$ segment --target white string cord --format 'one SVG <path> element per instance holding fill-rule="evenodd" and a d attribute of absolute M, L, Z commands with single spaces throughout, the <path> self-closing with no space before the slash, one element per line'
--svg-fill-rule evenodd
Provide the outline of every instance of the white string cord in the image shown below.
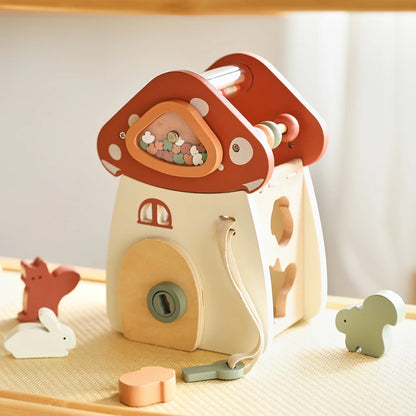
<path fill-rule="evenodd" d="M 236 291 L 239 295 L 243 303 L 254 323 L 257 329 L 258 335 L 258 341 L 253 350 L 247 353 L 237 353 L 228 358 L 228 366 L 234 369 L 238 362 L 247 359 L 252 359 L 246 367 L 246 373 L 248 373 L 258 360 L 264 350 L 265 342 L 265 338 L 263 326 L 260 317 L 254 304 L 242 281 L 233 253 L 231 245 L 231 241 L 236 232 L 233 227 L 236 222 L 234 218 L 225 216 L 219 216 L 217 223 L 217 240 L 220 252 L 229 277 Z"/>

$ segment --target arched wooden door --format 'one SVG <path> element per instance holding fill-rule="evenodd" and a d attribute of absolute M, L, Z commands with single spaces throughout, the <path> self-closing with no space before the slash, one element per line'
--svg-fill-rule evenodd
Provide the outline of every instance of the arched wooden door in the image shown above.
<path fill-rule="evenodd" d="M 189 351 L 193 350 L 198 347 L 202 320 L 202 294 L 195 275 L 190 264 L 181 252 L 169 242 L 158 239 L 145 239 L 134 244 L 127 252 L 123 259 L 119 277 L 119 306 L 122 330 L 125 337 L 132 340 Z M 181 300 L 182 315 L 171 322 L 166 322 L 170 319 L 159 320 L 149 304 L 149 297 L 155 296 L 154 301 L 155 308 L 162 314 L 171 315 L 177 304 L 173 304 L 169 291 L 169 284 L 181 291 L 187 301 Z M 167 292 L 157 290 L 161 283 L 168 287 Z M 171 293 L 174 298 L 175 293 Z"/>

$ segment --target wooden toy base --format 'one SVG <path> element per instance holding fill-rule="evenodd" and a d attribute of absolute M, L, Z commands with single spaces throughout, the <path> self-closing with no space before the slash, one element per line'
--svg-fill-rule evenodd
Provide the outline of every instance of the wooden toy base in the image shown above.
<path fill-rule="evenodd" d="M 378 359 L 348 352 L 344 344 L 344 336 L 335 329 L 335 310 L 326 310 L 310 323 L 301 322 L 277 337 L 269 350 L 246 377 L 231 382 L 215 381 L 186 384 L 180 376 L 183 367 L 207 364 L 227 357 L 223 355 L 201 350 L 186 352 L 132 342 L 112 330 L 106 316 L 105 301 L 105 286 L 101 283 L 81 281 L 76 289 L 62 301 L 60 319 L 73 328 L 77 336 L 78 346 L 65 358 L 16 360 L 0 346 L 0 415 L 13 408 L 13 414 L 34 415 L 70 414 L 70 410 L 56 414 L 48 407 L 10 400 L 10 397 L 47 403 L 52 401 L 35 396 L 19 396 L 19 392 L 57 398 L 56 405 L 86 410 L 82 414 L 144 414 L 204 415 L 217 414 L 279 414 L 304 415 L 307 408 L 307 414 L 355 414 L 370 415 L 413 414 L 416 407 L 414 388 L 416 384 L 416 320 L 408 319 L 393 329 L 393 347 L 385 357 Z M 177 375 L 177 392 L 175 401 L 153 405 L 142 409 L 131 409 L 120 403 L 118 395 L 118 378 L 123 374 L 150 365 L 174 368 Z M 0 338 L 18 323 L 16 316 L 21 307 L 23 285 L 18 273 L 0 272 Z"/>

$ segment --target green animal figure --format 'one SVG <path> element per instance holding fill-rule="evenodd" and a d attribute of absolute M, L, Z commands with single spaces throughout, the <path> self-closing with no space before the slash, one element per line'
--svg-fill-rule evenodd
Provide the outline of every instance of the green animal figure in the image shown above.
<path fill-rule="evenodd" d="M 350 306 L 338 312 L 336 319 L 336 326 L 339 331 L 346 334 L 345 343 L 348 350 L 352 352 L 356 352 L 375 357 L 382 357 L 391 347 L 392 343 L 391 326 L 400 323 L 405 317 L 405 305 L 401 297 L 394 292 L 389 290 L 383 290 L 373 295 L 367 297 L 362 304 L 355 306 Z"/>

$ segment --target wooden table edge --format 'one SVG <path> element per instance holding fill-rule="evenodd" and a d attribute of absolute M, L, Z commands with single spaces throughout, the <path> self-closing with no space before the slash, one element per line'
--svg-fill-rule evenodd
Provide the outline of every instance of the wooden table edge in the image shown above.
<path fill-rule="evenodd" d="M 75 401 L 71 401 L 40 395 L 4 390 L 0 390 L 0 408 L 1 414 L 14 414 L 21 416 L 75 416 L 98 416 L 107 415 L 128 416 L 132 415 L 163 416 L 167 415 L 157 412 L 153 412 L 147 411 L 143 408 L 123 407 Z"/>
<path fill-rule="evenodd" d="M 101 269 L 88 267 L 78 266 L 71 266 L 81 275 L 81 279 L 89 281 L 102 282 L 104 283 L 106 279 L 106 275 L 105 270 Z M 4 271 L 20 272 L 21 270 L 20 260 L 15 258 L 5 257 L 0 257 L 0 265 Z M 48 268 L 50 272 L 60 265 L 59 264 L 53 263 L 47 263 Z"/>
<path fill-rule="evenodd" d="M 0 0 L 0 10 L 16 12 L 48 12 L 71 13 L 123 13 L 163 15 L 266 15 L 297 11 L 389 11 L 412 11 L 416 9 L 415 0 L 317 0 L 283 0 L 278 2 L 269 0 L 235 0 L 231 2 L 226 2 L 219 0 L 203 1 L 199 0 L 173 1 L 155 0 L 150 2 L 146 0 L 86 0 L 82 1 L 74 0 Z"/>

